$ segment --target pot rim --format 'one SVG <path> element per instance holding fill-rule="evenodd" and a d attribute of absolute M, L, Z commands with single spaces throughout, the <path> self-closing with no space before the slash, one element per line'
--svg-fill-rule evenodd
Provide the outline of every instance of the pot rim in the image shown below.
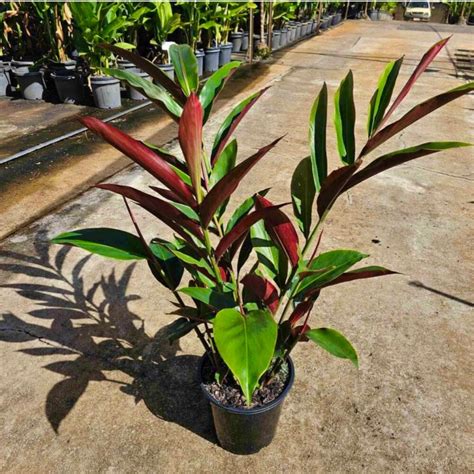
<path fill-rule="evenodd" d="M 110 76 L 98 75 L 97 75 L 90 76 L 90 78 L 91 83 L 94 82 L 98 82 L 114 84 L 120 82 L 119 80 L 115 78 Z"/>
<path fill-rule="evenodd" d="M 211 403 L 228 412 L 240 415 L 250 416 L 268 411 L 282 403 L 293 386 L 295 375 L 295 370 L 293 362 L 289 355 L 286 361 L 289 367 L 289 377 L 285 387 L 278 397 L 266 405 L 252 408 L 238 408 L 225 405 L 214 398 L 204 387 L 202 381 L 202 371 L 204 363 L 207 358 L 207 354 L 204 354 L 200 360 L 198 368 L 198 374 L 200 382 L 200 387 L 204 395 L 208 400 Z"/>

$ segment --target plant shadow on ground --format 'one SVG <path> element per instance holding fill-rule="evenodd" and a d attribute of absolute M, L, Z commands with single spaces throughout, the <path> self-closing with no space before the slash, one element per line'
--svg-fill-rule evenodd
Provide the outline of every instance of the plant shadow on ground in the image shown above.
<path fill-rule="evenodd" d="M 127 289 L 135 264 L 130 264 L 119 276 L 114 269 L 87 288 L 81 275 L 91 255 L 75 261 L 71 272 L 66 272 L 64 268 L 70 249 L 64 246 L 52 257 L 49 245 L 42 234 L 38 234 L 34 244 L 37 255 L 33 256 L 7 251 L 0 251 L 0 255 L 13 263 L 0 263 L 0 270 L 24 276 L 27 282 L 1 284 L 0 287 L 14 290 L 23 297 L 35 302 L 39 306 L 22 319 L 11 312 L 3 312 L 0 318 L 0 341 L 14 343 L 38 341 L 38 346 L 23 348 L 20 352 L 37 357 L 65 355 L 68 359 L 49 363 L 42 368 L 64 375 L 66 377 L 51 388 L 46 399 L 45 410 L 48 421 L 57 434 L 60 425 L 86 390 L 90 381 L 102 381 L 117 384 L 122 392 L 135 398 L 136 403 L 142 401 L 155 416 L 178 424 L 211 442 L 216 443 L 210 409 L 201 392 L 197 374 L 199 356 L 177 355 L 180 343 L 168 344 L 166 326 L 152 336 L 146 334 L 144 321 L 128 309 L 128 303 L 141 297 L 127 294 Z M 130 383 L 113 378 L 119 371 L 131 377 Z"/>

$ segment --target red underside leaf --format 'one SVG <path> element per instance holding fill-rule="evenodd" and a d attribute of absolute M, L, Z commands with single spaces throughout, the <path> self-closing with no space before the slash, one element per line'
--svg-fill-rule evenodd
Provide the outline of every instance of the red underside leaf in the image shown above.
<path fill-rule="evenodd" d="M 298 244 L 299 242 L 296 230 L 290 220 L 283 211 L 280 211 L 273 213 L 265 218 L 265 224 L 269 233 L 275 242 L 280 245 L 288 257 L 293 267 L 297 266 L 299 259 Z M 262 196 L 258 195 L 256 197 L 256 209 L 262 209 L 274 206 L 271 202 Z"/>
<path fill-rule="evenodd" d="M 231 170 L 228 174 L 218 181 L 206 196 L 200 206 L 200 213 L 202 224 L 207 228 L 214 214 L 219 207 L 235 190 L 240 182 L 244 177 L 259 160 L 280 141 L 284 137 L 280 137 L 268 145 L 262 148 L 250 157 Z"/>
<path fill-rule="evenodd" d="M 141 166 L 191 206 L 196 208 L 196 202 L 189 188 L 171 168 L 168 163 L 148 147 L 139 141 L 134 139 L 125 133 L 113 126 L 93 117 L 83 117 L 79 119 L 83 125 L 98 135 Z"/>
<path fill-rule="evenodd" d="M 166 199 L 171 200 L 169 201 L 177 202 L 182 204 L 186 204 L 181 198 L 171 191 L 167 189 L 160 188 L 155 186 L 150 186 L 151 189 L 159 194 Z"/>
<path fill-rule="evenodd" d="M 282 205 L 255 211 L 241 219 L 231 230 L 231 231 L 224 236 L 219 243 L 215 251 L 215 256 L 218 261 L 230 246 L 239 239 L 241 243 L 244 239 L 240 239 L 250 228 L 254 224 L 268 215 L 272 214 L 282 206 Z M 235 252 L 238 249 L 234 249 Z"/>
<path fill-rule="evenodd" d="M 186 161 L 194 189 L 196 190 L 200 187 L 201 175 L 202 134 L 203 110 L 197 95 L 193 92 L 189 97 L 184 107 L 179 123 L 178 139 Z"/>
<path fill-rule="evenodd" d="M 96 187 L 114 192 L 134 201 L 149 212 L 157 217 L 189 242 L 195 245 L 187 232 L 183 229 L 187 230 L 201 240 L 203 240 L 203 236 L 198 224 L 185 216 L 177 209 L 172 205 L 167 202 L 136 189 L 128 186 L 109 184 L 99 184 Z"/>
<path fill-rule="evenodd" d="M 277 311 L 279 303 L 278 292 L 277 288 L 268 280 L 255 274 L 247 274 L 241 281 L 245 288 L 256 296 L 263 301 L 273 314 Z"/>
<path fill-rule="evenodd" d="M 305 301 L 298 304 L 292 313 L 289 318 L 289 320 L 290 324 L 293 328 L 297 322 L 298 321 L 308 313 L 312 308 L 314 304 L 314 301 Z"/>
<path fill-rule="evenodd" d="M 434 59 L 447 43 L 451 37 L 447 37 L 434 44 L 424 55 L 417 66 L 407 82 L 385 115 L 383 119 L 377 128 L 381 128 L 407 95 L 419 77 L 428 67 Z"/>

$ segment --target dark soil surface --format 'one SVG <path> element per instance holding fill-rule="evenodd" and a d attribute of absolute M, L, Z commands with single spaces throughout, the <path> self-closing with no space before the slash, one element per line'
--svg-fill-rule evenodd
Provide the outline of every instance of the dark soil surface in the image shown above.
<path fill-rule="evenodd" d="M 288 364 L 284 362 L 278 374 L 268 383 L 261 386 L 254 392 L 251 405 L 247 406 L 245 398 L 240 388 L 230 373 L 225 381 L 219 384 L 215 381 L 214 372 L 209 362 L 204 367 L 204 371 L 203 375 L 204 381 L 203 386 L 214 399 L 226 406 L 237 408 L 247 408 L 249 409 L 266 405 L 276 399 L 283 391 L 287 384 L 289 376 L 289 369 Z"/>

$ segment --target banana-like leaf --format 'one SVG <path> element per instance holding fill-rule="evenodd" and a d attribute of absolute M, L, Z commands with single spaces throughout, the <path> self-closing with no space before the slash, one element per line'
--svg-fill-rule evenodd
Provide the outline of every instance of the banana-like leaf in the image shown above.
<path fill-rule="evenodd" d="M 268 145 L 259 150 L 253 155 L 231 170 L 228 174 L 218 181 L 205 197 L 200 206 L 200 212 L 202 223 L 207 228 L 215 212 L 219 207 L 235 190 L 240 182 L 259 160 L 279 142 L 284 137 L 280 137 Z"/>
<path fill-rule="evenodd" d="M 292 266 L 295 267 L 298 265 L 299 257 L 298 236 L 296 230 L 290 220 L 283 211 L 279 210 L 266 216 L 264 219 L 267 230 L 274 241 L 276 243 L 281 247 L 287 256 Z M 273 207 L 273 204 L 265 198 L 261 196 L 257 196 L 256 206 L 257 210 L 267 208 Z"/>
<path fill-rule="evenodd" d="M 327 175 L 326 133 L 327 117 L 327 104 L 328 96 L 326 83 L 324 83 L 320 92 L 314 102 L 310 113 L 309 130 L 310 156 L 310 161 L 312 168 L 312 173 L 307 177 L 314 179 L 314 186 L 318 193 L 323 182 Z"/>
<path fill-rule="evenodd" d="M 218 95 L 226 83 L 241 63 L 237 61 L 233 61 L 223 66 L 211 75 L 207 80 L 199 94 L 199 98 L 204 110 L 204 123 L 206 123 L 210 115 L 214 103 Z"/>
<path fill-rule="evenodd" d="M 133 73 L 125 70 L 109 68 L 104 68 L 103 71 L 108 75 L 125 82 L 130 86 L 137 90 L 161 108 L 171 116 L 173 120 L 178 121 L 183 109 L 181 105 L 162 87 L 154 84 L 152 82 Z"/>
<path fill-rule="evenodd" d="M 131 187 L 127 186 L 111 184 L 100 184 L 95 186 L 119 194 L 136 202 L 150 213 L 154 215 L 184 238 L 187 242 L 192 242 L 189 235 L 184 229 L 202 241 L 203 237 L 200 227 L 197 223 L 189 219 L 184 215 L 175 207 L 169 203 L 158 198 Z"/>
<path fill-rule="evenodd" d="M 189 296 L 193 299 L 199 301 L 217 309 L 234 308 L 236 305 L 232 291 L 223 292 L 215 290 L 210 288 L 190 287 L 178 289 L 178 291 Z"/>
<path fill-rule="evenodd" d="M 316 191 L 312 170 L 312 162 L 310 157 L 302 159 L 296 168 L 292 177 L 291 186 L 291 190 L 293 207 L 293 211 L 299 227 L 307 239 L 311 231 L 312 215 L 312 209 Z"/>
<path fill-rule="evenodd" d="M 361 157 L 367 154 L 395 135 L 422 118 L 441 107 L 454 100 L 474 90 L 474 82 L 470 82 L 424 101 L 413 108 L 398 120 L 386 126 L 371 137 L 366 144 L 360 154 Z"/>
<path fill-rule="evenodd" d="M 304 336 L 306 337 L 331 354 L 337 357 L 350 360 L 358 368 L 358 357 L 356 351 L 348 340 L 340 333 L 334 329 L 326 328 L 319 328 L 317 329 L 310 329 L 303 332 Z"/>
<path fill-rule="evenodd" d="M 266 305 L 273 314 L 277 311 L 279 303 L 278 290 L 269 280 L 255 274 L 247 274 L 241 281 L 245 289 L 256 296 L 258 298 Z"/>
<path fill-rule="evenodd" d="M 218 262 L 228 248 L 245 234 L 250 228 L 254 224 L 265 217 L 275 213 L 283 205 L 268 207 L 256 211 L 244 217 L 226 234 L 221 239 L 215 251 L 215 256 Z"/>
<path fill-rule="evenodd" d="M 379 80 L 377 88 L 371 99 L 369 108 L 367 128 L 369 138 L 381 124 L 386 109 L 389 105 L 399 72 L 401 66 L 403 61 L 403 56 L 400 59 L 390 62 L 386 67 Z"/>
<path fill-rule="evenodd" d="M 252 395 L 259 382 L 260 377 L 265 373 L 271 363 L 275 348 L 277 339 L 278 326 L 269 312 L 259 310 L 250 312 L 245 316 L 235 309 L 225 309 L 217 313 L 213 326 L 216 345 L 220 355 L 239 383 L 248 405 L 252 403 Z"/>
<path fill-rule="evenodd" d="M 223 122 L 216 135 L 215 138 L 211 153 L 211 163 L 214 164 L 219 157 L 226 144 L 233 132 L 240 122 L 250 109 L 268 88 L 268 87 L 253 94 L 235 106 Z"/>
<path fill-rule="evenodd" d="M 331 172 L 325 181 L 322 187 L 319 195 L 317 199 L 317 204 L 318 214 L 320 217 L 332 207 L 337 198 L 343 191 L 350 179 L 357 170 L 361 164 L 361 160 L 357 160 L 353 164 L 345 166 Z"/>
<path fill-rule="evenodd" d="M 184 105 L 186 97 L 180 87 L 162 71 L 159 67 L 148 60 L 137 54 L 122 48 L 109 44 L 103 44 L 99 46 L 112 52 L 133 63 L 140 69 L 148 74 L 177 100 L 179 104 Z"/>
<path fill-rule="evenodd" d="M 191 93 L 184 107 L 179 123 L 178 139 L 185 158 L 196 196 L 200 195 L 201 189 L 201 172 L 202 150 L 202 132 L 203 110 L 198 98 L 195 93 Z"/>
<path fill-rule="evenodd" d="M 382 156 L 376 159 L 361 170 L 352 176 L 350 178 L 345 185 L 343 191 L 347 190 L 365 180 L 377 174 L 396 166 L 417 158 L 433 154 L 447 149 L 471 146 L 471 144 L 462 142 L 428 142 L 423 144 L 396 151 Z"/>
<path fill-rule="evenodd" d="M 149 246 L 154 256 L 158 261 L 160 268 L 166 275 L 168 281 L 171 285 L 171 289 L 174 290 L 178 287 L 184 272 L 184 267 L 179 260 L 170 250 L 177 248 L 173 243 L 158 239 L 153 239 Z M 168 286 L 167 281 L 160 275 L 153 272 L 160 282 L 166 286 Z M 153 271 L 153 267 L 151 267 L 152 271 Z"/>
<path fill-rule="evenodd" d="M 193 92 L 197 92 L 199 85 L 199 79 L 197 59 L 193 52 L 192 48 L 186 44 L 172 44 L 169 49 L 169 53 L 171 61 L 174 67 L 175 73 L 179 83 L 185 95 L 188 96 Z"/>
<path fill-rule="evenodd" d="M 354 132 L 356 115 L 353 94 L 353 75 L 351 70 L 342 81 L 335 95 L 335 110 L 334 123 L 336 131 L 338 150 L 342 162 L 347 165 L 354 163 L 355 157 L 355 137 Z"/>
<path fill-rule="evenodd" d="M 147 258 L 147 253 L 139 237 L 127 232 L 116 229 L 108 228 L 90 228 L 88 229 L 83 229 L 62 233 L 51 239 L 51 243 L 74 246 L 81 248 L 95 254 L 110 258 L 121 260 L 138 260 Z"/>
<path fill-rule="evenodd" d="M 173 170 L 168 163 L 145 145 L 113 126 L 93 117 L 83 117 L 79 119 L 83 125 L 95 133 L 99 135 L 106 141 L 137 163 L 190 205 L 196 207 L 196 201 L 189 188 Z"/>
<path fill-rule="evenodd" d="M 331 286 L 342 283 L 360 279 L 364 279 L 382 276 L 394 274 L 398 274 L 398 272 L 392 271 L 382 267 L 378 266 L 370 266 L 357 269 L 344 273 L 335 279 L 324 286 L 324 287 Z"/>
<path fill-rule="evenodd" d="M 322 253 L 315 258 L 308 266 L 309 270 L 318 270 L 325 269 L 325 272 L 317 272 L 316 274 L 307 276 L 301 280 L 296 289 L 295 296 L 302 298 L 312 292 L 321 288 L 341 275 L 356 263 L 363 259 L 368 257 L 368 255 L 352 250 L 340 249 L 342 250 L 335 250 Z"/>
<path fill-rule="evenodd" d="M 379 125 L 379 128 L 383 126 L 391 115 L 400 104 L 409 92 L 419 77 L 429 66 L 434 59 L 450 39 L 450 37 L 441 40 L 434 44 L 424 55 L 405 85 L 402 89 L 390 108 Z"/>

